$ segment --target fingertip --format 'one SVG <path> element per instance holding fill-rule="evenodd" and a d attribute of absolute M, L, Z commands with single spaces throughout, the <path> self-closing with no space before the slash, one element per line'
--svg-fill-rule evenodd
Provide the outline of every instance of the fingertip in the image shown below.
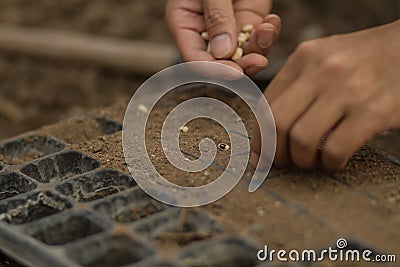
<path fill-rule="evenodd" d="M 263 22 L 265 23 L 269 23 L 275 26 L 277 30 L 280 30 L 282 22 L 281 18 L 278 15 L 274 14 L 271 14 L 267 15 Z"/>
<path fill-rule="evenodd" d="M 251 54 L 247 54 L 238 61 L 236 62 L 244 71 L 248 76 L 253 76 L 251 72 L 258 72 L 263 69 L 267 67 L 269 63 L 268 59 L 264 56 L 256 53 L 249 53 Z"/>
<path fill-rule="evenodd" d="M 265 65 L 254 65 L 250 67 L 245 70 L 246 75 L 250 76 L 250 77 L 254 76 L 258 73 L 264 69 L 269 65 L 267 64 Z"/>
<path fill-rule="evenodd" d="M 225 34 L 221 34 L 216 36 L 212 38 L 211 43 L 211 51 L 215 58 L 220 59 L 226 59 L 232 56 L 234 48 L 233 41 L 233 40 L 230 34 L 226 33 Z"/>

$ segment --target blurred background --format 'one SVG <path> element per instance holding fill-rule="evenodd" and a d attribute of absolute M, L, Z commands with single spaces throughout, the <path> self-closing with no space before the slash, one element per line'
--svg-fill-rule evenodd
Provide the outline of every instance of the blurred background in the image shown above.
<path fill-rule="evenodd" d="M 55 122 L 63 118 L 84 113 L 93 108 L 107 106 L 119 101 L 128 101 L 135 90 L 149 75 L 148 71 L 141 73 L 139 67 L 132 71 L 128 68 L 120 69 L 88 61 L 84 62 L 58 59 L 2 48 L 0 43 L 0 140 Z M 17 26 L 32 29 L 52 30 L 61 35 L 75 33 L 86 34 L 95 38 L 100 37 L 115 38 L 131 42 L 144 41 L 153 43 L 160 47 L 168 47 L 173 49 L 173 42 L 164 23 L 164 14 L 165 0 L 67 0 L 63 1 L 45 0 L 30 1 L 24 0 L 0 0 L 0 27 Z M 377 1 L 373 0 L 342 0 L 332 1 L 310 0 L 276 0 L 273 11 L 283 18 L 283 29 L 282 36 L 271 56 L 271 66 L 266 76 L 271 77 L 279 68 L 293 49 L 303 40 L 315 38 L 337 33 L 344 33 L 390 22 L 400 17 L 400 1 L 396 0 Z M 0 30 L 0 40 L 8 37 L 10 32 Z M 140 66 L 145 63 L 142 58 L 133 64 Z M 179 56 L 171 59 L 171 64 L 179 62 Z M 67 37 L 63 42 L 69 42 Z"/>

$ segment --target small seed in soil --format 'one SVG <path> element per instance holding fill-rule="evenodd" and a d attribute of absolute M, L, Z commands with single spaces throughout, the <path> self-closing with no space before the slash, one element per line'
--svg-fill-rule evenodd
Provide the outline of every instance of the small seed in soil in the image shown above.
<path fill-rule="evenodd" d="M 242 28 L 242 31 L 245 32 L 252 32 L 254 30 L 254 26 L 251 24 L 246 24 L 248 25 L 244 25 Z"/>
<path fill-rule="evenodd" d="M 238 61 L 241 57 L 242 58 L 244 52 L 242 48 L 238 47 L 236 50 L 235 54 L 230 58 L 234 61 Z"/>
<path fill-rule="evenodd" d="M 180 128 L 181 132 L 186 133 L 190 130 L 189 129 L 187 126 L 184 126 Z"/>
<path fill-rule="evenodd" d="M 207 32 L 203 32 L 202 31 L 201 36 L 205 41 L 209 41 L 209 36 Z"/>
<path fill-rule="evenodd" d="M 219 144 L 218 145 L 218 149 L 225 151 L 223 150 L 229 150 L 230 148 L 230 146 L 226 144 L 222 143 L 221 143 Z"/>

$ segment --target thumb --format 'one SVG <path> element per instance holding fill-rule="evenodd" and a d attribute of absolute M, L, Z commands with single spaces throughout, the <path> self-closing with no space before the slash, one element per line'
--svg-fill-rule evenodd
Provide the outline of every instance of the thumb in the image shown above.
<path fill-rule="evenodd" d="M 237 42 L 237 37 L 236 22 L 233 8 L 232 4 L 232 0 L 203 0 L 204 12 L 206 26 L 209 37 L 211 42 L 211 46 L 212 52 L 215 58 L 220 59 L 224 59 L 228 58 L 232 56 L 236 48 Z"/>

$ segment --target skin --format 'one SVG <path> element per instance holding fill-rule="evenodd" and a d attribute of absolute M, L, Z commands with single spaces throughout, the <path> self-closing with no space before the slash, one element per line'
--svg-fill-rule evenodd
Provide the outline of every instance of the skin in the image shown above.
<path fill-rule="evenodd" d="M 280 19 L 277 15 L 269 14 L 271 7 L 271 1 L 263 0 L 169 0 L 167 4 L 166 13 L 166 21 L 169 26 L 178 48 L 184 61 L 214 61 L 225 64 L 245 73 L 251 77 L 268 66 L 267 55 L 280 33 L 281 23 Z M 236 50 L 237 46 L 237 35 L 241 28 L 248 24 L 253 24 L 256 29 L 253 33 L 249 41 L 243 46 L 245 54 L 241 59 L 236 62 L 229 60 Z M 212 54 L 206 51 L 206 42 L 201 38 L 200 33 L 207 30 L 212 46 Z M 217 36 L 228 36 L 230 40 L 222 40 Z"/>
<path fill-rule="evenodd" d="M 368 140 L 382 132 L 400 128 L 400 20 L 393 23 L 367 30 L 310 41 L 300 44 L 265 92 L 266 97 L 274 114 L 277 130 L 277 147 L 275 163 L 278 167 L 287 167 L 293 165 L 302 168 L 308 169 L 322 166 L 331 170 L 341 169 L 353 154 Z M 257 128 L 252 143 L 252 165 L 256 166 L 260 149 L 260 141 Z M 325 138 L 322 149 L 318 149 L 323 138 Z"/>
<path fill-rule="evenodd" d="M 307 169 L 322 167 L 333 170 L 343 168 L 351 156 L 368 140 L 379 133 L 400 128 L 400 20 L 383 26 L 343 35 L 338 35 L 306 42 L 299 45 L 264 93 L 274 115 L 277 131 L 277 149 L 274 164 L 279 167 L 295 166 Z M 182 56 L 185 61 L 217 61 L 236 68 L 251 76 L 267 66 L 266 56 L 280 32 L 280 19 L 275 15 L 268 15 L 271 2 L 264 0 L 239 0 L 235 1 L 227 0 L 169 0 L 167 8 L 166 18 Z M 220 58 L 206 52 L 206 45 L 198 33 L 207 30 L 212 39 L 224 32 L 236 37 L 238 29 L 248 23 L 256 25 L 257 29 L 245 47 L 246 56 L 235 63 L 228 60 L 236 48 Z M 255 127 L 252 140 L 251 165 L 255 168 L 259 160 L 260 146 L 259 128 Z M 265 32 L 269 29 L 273 31 L 272 39 L 265 38 Z"/>

